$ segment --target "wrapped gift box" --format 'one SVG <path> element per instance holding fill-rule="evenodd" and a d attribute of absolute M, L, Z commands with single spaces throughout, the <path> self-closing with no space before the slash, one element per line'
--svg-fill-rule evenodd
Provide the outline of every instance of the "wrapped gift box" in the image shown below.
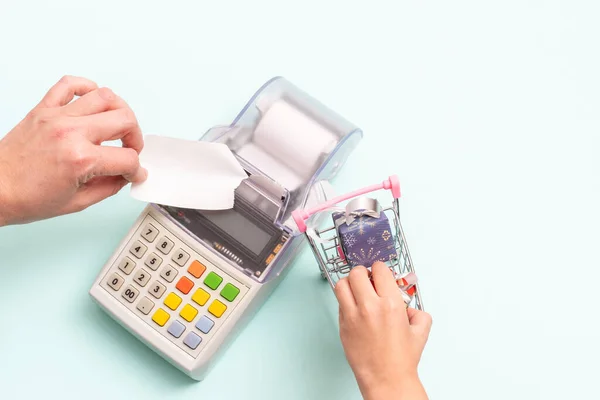
<path fill-rule="evenodd" d="M 345 212 L 337 212 L 333 214 L 333 218 L 337 231 L 343 253 L 339 255 L 352 267 L 361 265 L 367 268 L 371 267 L 373 263 L 380 261 L 384 262 L 392 260 L 397 257 L 393 236 L 389 221 L 385 213 L 381 212 L 378 217 L 367 215 L 360 215 L 360 210 L 349 225 L 347 221 Z"/>

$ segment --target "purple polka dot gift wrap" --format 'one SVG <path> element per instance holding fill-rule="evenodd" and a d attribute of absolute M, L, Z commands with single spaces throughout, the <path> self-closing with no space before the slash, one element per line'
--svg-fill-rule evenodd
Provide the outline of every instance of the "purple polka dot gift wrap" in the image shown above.
<path fill-rule="evenodd" d="M 390 222 L 377 201 L 369 198 L 357 198 L 346 205 L 346 211 L 334 212 L 332 215 L 345 260 L 350 267 L 361 266 L 369 268 L 377 261 L 385 262 L 395 259 L 397 256 Z"/>

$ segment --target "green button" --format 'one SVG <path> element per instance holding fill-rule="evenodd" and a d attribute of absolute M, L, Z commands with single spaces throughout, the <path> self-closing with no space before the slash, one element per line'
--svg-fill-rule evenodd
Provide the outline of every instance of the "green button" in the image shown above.
<path fill-rule="evenodd" d="M 240 292 L 240 290 L 236 287 L 230 283 L 229 283 L 225 285 L 220 294 L 223 297 L 227 300 L 231 302 L 235 299 Z"/>
<path fill-rule="evenodd" d="M 205 285 L 214 290 L 220 285 L 223 280 L 223 278 L 213 272 L 210 272 L 205 279 L 204 282 Z"/>

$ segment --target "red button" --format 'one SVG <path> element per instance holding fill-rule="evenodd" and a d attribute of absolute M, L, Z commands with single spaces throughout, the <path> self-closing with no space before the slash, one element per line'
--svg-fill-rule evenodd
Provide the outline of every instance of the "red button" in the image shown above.
<path fill-rule="evenodd" d="M 176 286 L 176 288 L 184 294 L 188 294 L 191 290 L 193 288 L 194 284 L 190 279 L 186 277 L 182 277 L 178 282 Z"/>

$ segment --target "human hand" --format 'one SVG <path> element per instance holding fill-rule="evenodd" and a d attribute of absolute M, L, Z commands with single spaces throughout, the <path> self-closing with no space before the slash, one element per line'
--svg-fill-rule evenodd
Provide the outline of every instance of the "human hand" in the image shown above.
<path fill-rule="evenodd" d="M 340 307 L 340 335 L 347 359 L 356 377 L 361 392 L 366 400 L 411 399 L 428 399 L 418 376 L 418 365 L 429 335 L 432 321 L 429 314 L 412 308 L 407 309 L 391 270 L 384 263 L 376 263 L 371 268 L 373 281 L 370 280 L 368 270 L 363 267 L 354 267 L 347 278 L 342 279 L 335 285 L 335 291 Z"/>
<path fill-rule="evenodd" d="M 134 113 L 124 101 L 107 88 L 98 88 L 94 82 L 78 77 L 64 77 L 53 86 L 37 106 L 11 131 L 0 142 L 0 225 L 20 224 L 80 211 L 115 194 L 129 182 L 139 182 L 145 180 L 147 173 L 140 165 L 138 156 L 143 146 L 143 137 Z M 101 142 L 121 139 L 123 147 L 101 146 Z M 80 97 L 72 101 L 76 95 Z"/>

